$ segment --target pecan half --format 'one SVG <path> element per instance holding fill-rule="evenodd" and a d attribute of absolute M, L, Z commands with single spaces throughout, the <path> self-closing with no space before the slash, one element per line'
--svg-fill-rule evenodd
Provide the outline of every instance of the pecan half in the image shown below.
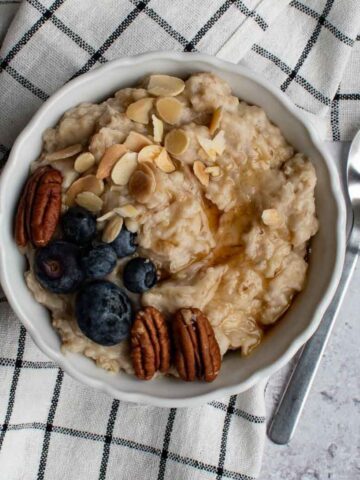
<path fill-rule="evenodd" d="M 193 381 L 196 379 L 203 380 L 210 382 L 216 378 L 221 368 L 221 356 L 219 347 L 212 327 L 207 318 L 199 309 L 193 308 L 184 308 L 177 311 L 173 323 L 173 334 L 175 346 L 175 366 L 181 378 L 186 381 Z"/>
<path fill-rule="evenodd" d="M 45 246 L 49 242 L 53 235 L 59 221 L 61 206 L 61 192 L 62 176 L 59 170 L 46 166 L 36 170 L 29 178 L 26 184 L 19 202 L 15 223 L 15 238 L 18 245 L 24 247 L 29 240 L 37 247 Z"/>
<path fill-rule="evenodd" d="M 131 353 L 134 370 L 137 377 L 144 380 L 150 380 L 158 370 L 163 373 L 167 372 L 170 366 L 170 340 L 167 325 L 163 315 L 154 307 L 146 307 L 145 309 L 138 312 L 131 330 Z"/>

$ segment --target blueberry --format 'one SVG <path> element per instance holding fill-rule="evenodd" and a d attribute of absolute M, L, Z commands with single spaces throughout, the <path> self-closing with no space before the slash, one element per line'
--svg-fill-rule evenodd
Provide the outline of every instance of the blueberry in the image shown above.
<path fill-rule="evenodd" d="M 63 241 L 55 241 L 50 243 L 46 246 L 36 251 L 34 261 L 34 266 L 35 276 L 43 287 L 53 293 L 70 293 L 76 291 L 84 279 L 84 275 L 80 265 L 80 249 L 76 245 Z"/>
<path fill-rule="evenodd" d="M 87 284 L 78 292 L 75 303 L 75 314 L 79 327 L 86 336 L 98 344 L 106 346 L 111 346 L 117 344 L 129 336 L 131 326 L 133 319 L 133 310 L 129 299 L 125 291 L 109 281 L 100 280 L 96 280 Z"/>
<path fill-rule="evenodd" d="M 100 243 L 88 249 L 83 255 L 81 259 L 81 264 L 84 272 L 87 277 L 96 279 L 101 278 L 105 276 L 111 272 L 114 268 L 116 264 L 117 258 L 115 251 L 109 244 L 104 243 Z"/>
<path fill-rule="evenodd" d="M 123 276 L 123 281 L 125 286 L 129 291 L 137 293 L 141 293 L 146 291 L 151 288 L 155 285 L 157 281 L 157 277 L 156 268 L 152 261 L 143 257 L 138 257 L 129 261 L 126 265 L 124 269 Z"/>
<path fill-rule="evenodd" d="M 131 255 L 135 252 L 137 247 L 136 242 L 136 233 L 130 232 L 124 225 L 119 234 L 115 240 L 110 244 L 114 249 L 116 253 L 119 258 L 125 257 Z"/>
<path fill-rule="evenodd" d="M 62 217 L 61 221 L 63 232 L 65 239 L 74 243 L 81 245 L 87 245 L 95 238 L 97 233 L 96 224 L 96 217 L 90 212 L 84 208 L 77 206 L 70 208 Z"/>

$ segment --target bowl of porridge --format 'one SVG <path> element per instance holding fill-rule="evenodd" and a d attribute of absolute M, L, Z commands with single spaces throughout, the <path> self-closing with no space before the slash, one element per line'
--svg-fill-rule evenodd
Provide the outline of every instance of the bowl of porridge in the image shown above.
<path fill-rule="evenodd" d="M 341 271 L 345 246 L 345 211 L 336 170 L 320 145 L 316 132 L 282 93 L 243 68 L 200 54 L 155 53 L 114 61 L 67 84 L 42 106 L 16 141 L 1 178 L 0 205 L 1 281 L 10 303 L 40 349 L 76 379 L 121 399 L 163 406 L 187 406 L 245 390 L 281 367 L 315 331 L 336 287 Z"/>

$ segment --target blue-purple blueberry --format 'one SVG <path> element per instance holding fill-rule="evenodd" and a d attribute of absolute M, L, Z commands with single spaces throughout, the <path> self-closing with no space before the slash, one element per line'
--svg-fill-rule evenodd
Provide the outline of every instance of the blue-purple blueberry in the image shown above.
<path fill-rule="evenodd" d="M 75 314 L 79 327 L 84 334 L 94 342 L 104 346 L 109 346 L 116 345 L 129 336 L 130 331 L 133 320 L 133 311 L 131 303 L 125 291 L 113 283 L 103 280 L 96 280 L 84 285 L 77 294 L 75 304 Z"/>
<path fill-rule="evenodd" d="M 46 246 L 37 250 L 34 259 L 34 269 L 35 275 L 41 285 L 46 289 L 53 293 L 63 294 L 64 293 L 72 293 L 76 291 L 84 280 L 84 274 L 80 264 L 80 248 L 73 244 L 65 241 L 60 240 L 51 242 Z"/>
<path fill-rule="evenodd" d="M 157 282 L 157 275 L 156 268 L 153 262 L 146 258 L 141 257 L 137 257 L 130 260 L 126 265 L 123 272 L 123 282 L 125 287 L 130 291 L 136 293 L 142 293 L 148 290 L 154 286 Z"/>

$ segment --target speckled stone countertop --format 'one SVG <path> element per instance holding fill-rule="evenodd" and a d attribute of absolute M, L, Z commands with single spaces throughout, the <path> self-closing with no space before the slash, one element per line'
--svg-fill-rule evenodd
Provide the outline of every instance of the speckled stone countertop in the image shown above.
<path fill-rule="evenodd" d="M 294 437 L 287 446 L 275 445 L 267 438 L 260 480 L 360 480 L 360 294 L 360 262 L 358 262 L 354 275 L 320 366 Z M 270 419 L 291 370 L 291 365 L 288 365 L 270 379 L 266 391 L 267 418 Z M 348 148 L 346 144 L 328 144 L 327 146 L 336 160 L 344 162 Z"/>

